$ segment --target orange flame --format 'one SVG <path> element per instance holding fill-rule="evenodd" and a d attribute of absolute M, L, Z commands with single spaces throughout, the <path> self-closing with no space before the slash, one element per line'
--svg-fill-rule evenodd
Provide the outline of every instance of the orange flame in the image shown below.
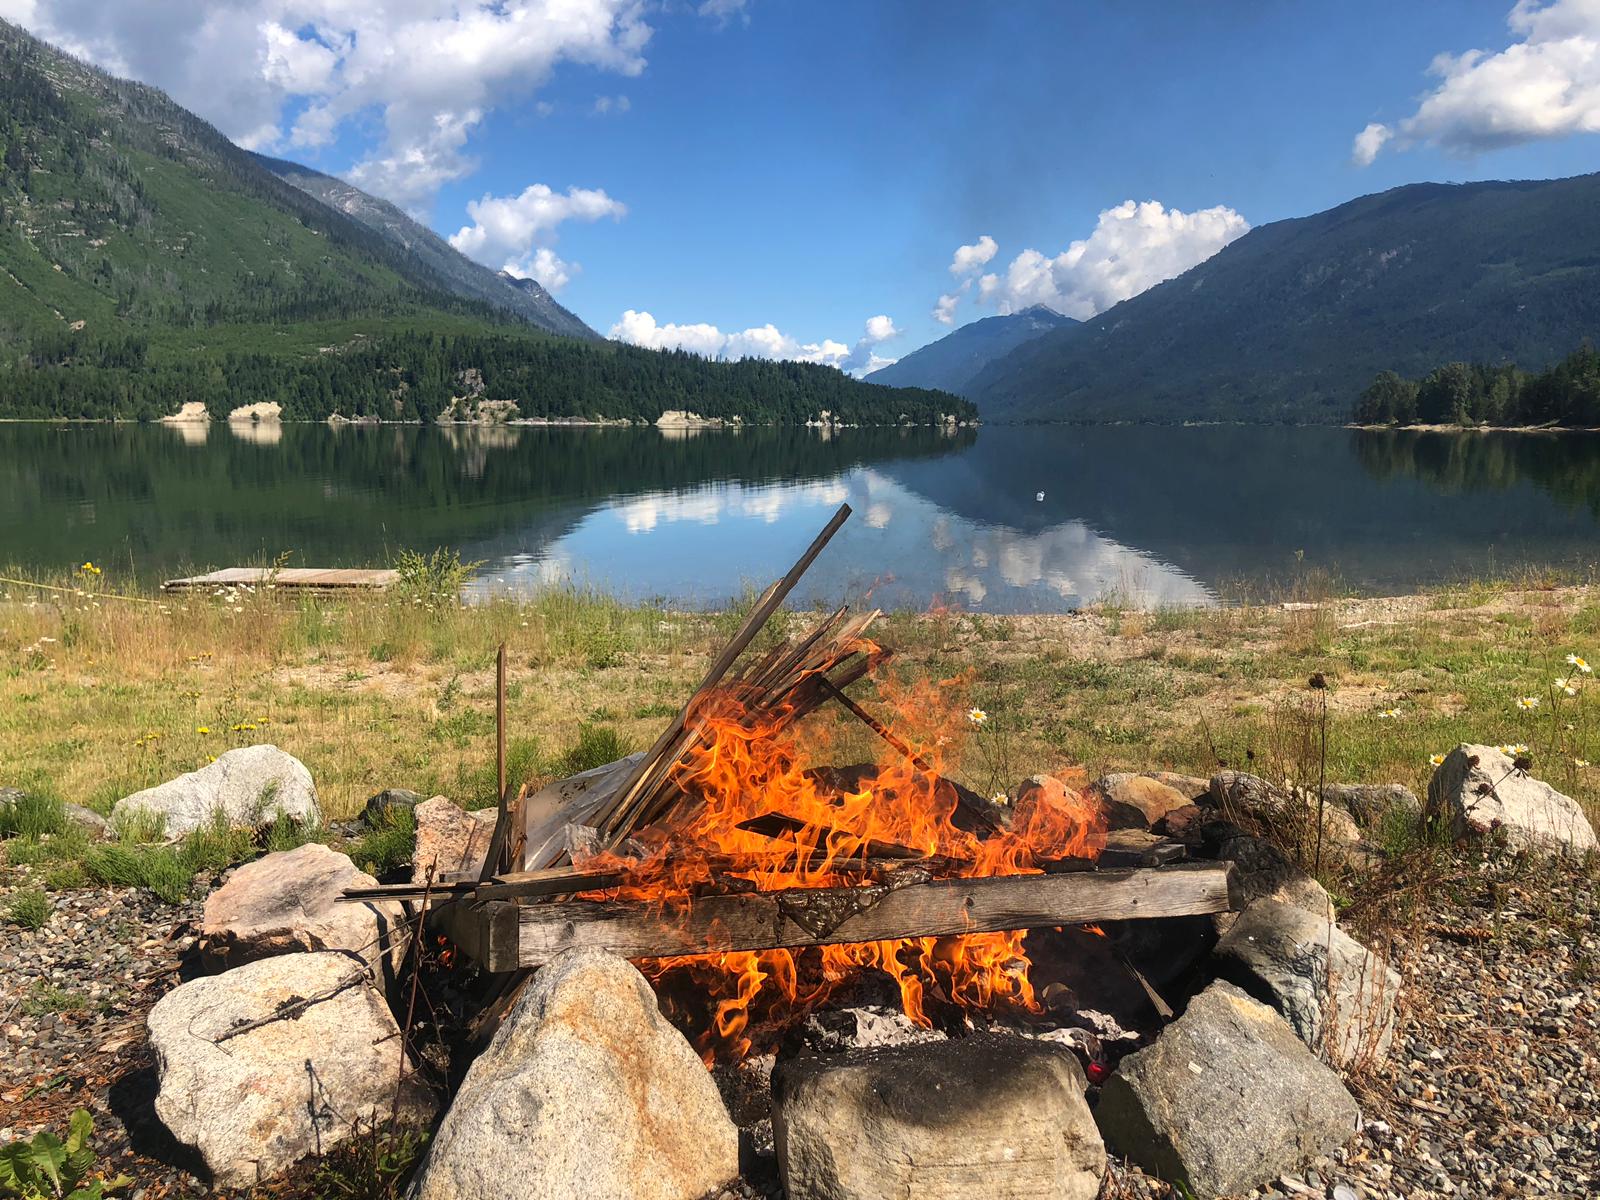
<path fill-rule="evenodd" d="M 957 746 L 964 709 L 951 701 L 958 679 L 912 688 L 893 700 L 898 730 L 934 715 L 945 726 L 908 743 L 927 769 L 898 754 L 841 788 L 806 763 L 826 760 L 829 737 L 814 719 L 804 731 L 783 712 L 753 715 L 732 690 L 710 694 L 692 716 L 705 733 L 675 769 L 674 779 L 687 797 L 669 826 L 639 834 L 647 852 L 639 857 L 600 856 L 584 865 L 627 865 L 629 884 L 597 895 L 664 901 L 728 887 L 734 879 L 759 891 L 862 884 L 863 862 L 907 850 L 933 858 L 935 876 L 970 877 L 1037 873 L 1051 860 L 1096 857 L 1106 842 L 1100 808 L 1055 778 L 1028 790 L 1010 812 L 1010 826 L 984 838 L 957 825 L 958 792 L 941 774 L 946 752 Z M 930 1026 L 929 1000 L 961 1009 L 1039 1012 L 1022 931 L 825 946 L 799 953 L 784 949 L 674 957 L 640 964 L 670 1007 L 676 996 L 710 994 L 714 1006 L 699 1042 L 707 1058 L 749 1054 L 753 1013 L 770 1025 L 784 1024 L 820 1004 L 866 970 L 880 971 L 897 983 L 904 1012 L 919 1025 Z M 739 828 L 742 822 L 774 814 L 787 818 L 788 827 L 774 838 Z"/>

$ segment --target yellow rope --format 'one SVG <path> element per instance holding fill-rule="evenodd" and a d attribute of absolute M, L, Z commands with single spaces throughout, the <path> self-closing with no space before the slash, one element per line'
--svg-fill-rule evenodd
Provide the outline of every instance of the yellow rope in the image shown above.
<path fill-rule="evenodd" d="M 82 589 L 69 588 L 22 579 L 0 576 L 0 583 L 13 584 L 72 595 L 81 595 L 87 598 L 100 599 L 104 598 L 159 605 L 165 602 L 148 598 L 128 596 L 109 592 L 92 592 Z"/>

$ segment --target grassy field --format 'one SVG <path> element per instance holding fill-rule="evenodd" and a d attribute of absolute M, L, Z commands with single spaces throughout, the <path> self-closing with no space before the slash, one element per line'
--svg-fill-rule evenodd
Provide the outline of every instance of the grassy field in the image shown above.
<path fill-rule="evenodd" d="M 534 783 L 648 744 L 692 688 L 741 613 L 681 613 L 557 589 L 529 599 L 463 607 L 423 584 L 388 594 L 329 598 L 263 591 L 119 598 L 113 576 L 82 572 L 70 579 L 38 580 L 66 591 L 0 583 L 0 783 L 107 812 L 119 797 L 201 766 L 230 747 L 269 741 L 302 758 L 314 775 L 329 820 L 353 817 L 374 790 L 399 786 L 477 806 L 493 802 L 493 662 L 498 643 L 508 644 L 512 773 Z M 1138 611 L 1111 606 L 1059 617 L 889 613 L 875 631 L 896 653 L 881 683 L 859 685 L 857 698 L 886 713 L 909 681 L 942 680 L 936 712 L 921 702 L 896 727 L 928 738 L 974 706 L 989 716 L 945 747 L 949 773 L 987 794 L 1013 787 L 1028 774 L 1071 766 L 1088 772 L 1161 767 L 1205 776 L 1222 764 L 1311 785 L 1320 777 L 1324 702 L 1328 780 L 1402 783 L 1423 790 L 1431 759 L 1461 741 L 1527 744 L 1538 774 L 1600 813 L 1600 731 L 1592 717 L 1594 679 L 1566 663 L 1569 653 L 1600 660 L 1600 589 L 1503 583 L 1390 599 L 1339 599 L 1201 610 Z M 865 730 L 828 712 L 814 717 L 831 762 L 859 761 L 882 752 Z M 1327 678 L 1326 692 L 1307 687 L 1313 672 Z M 1575 696 L 1554 683 L 1572 678 Z"/>

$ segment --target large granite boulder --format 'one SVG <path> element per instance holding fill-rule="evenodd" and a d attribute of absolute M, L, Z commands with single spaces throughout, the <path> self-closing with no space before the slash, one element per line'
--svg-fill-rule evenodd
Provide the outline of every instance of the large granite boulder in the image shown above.
<path fill-rule="evenodd" d="M 1278 1014 L 1230 984 L 1219 980 L 1191 1001 L 1184 1015 L 1165 1029 L 1153 1044 L 1125 1058 L 1103 1086 L 1095 1117 L 1109 1146 L 1148 1172 L 1186 1187 L 1198 1200 L 1245 1193 L 1312 1158 L 1341 1146 L 1355 1131 L 1360 1111 L 1333 1070 L 1317 1059 Z"/>
<path fill-rule="evenodd" d="M 413 1190 L 413 1200 L 699 1200 L 738 1174 L 738 1135 L 711 1076 L 685 1038 L 666 1021 L 647 982 L 630 963 L 598 951 L 578 950 L 558 957 L 539 971 L 485 1050 L 470 1067 L 453 1104 L 437 1132 Z"/>
<path fill-rule="evenodd" d="M 198 978 L 167 992 L 148 1013 L 148 1028 L 161 1082 L 155 1111 L 177 1140 L 197 1150 L 219 1186 L 244 1188 L 278 1175 L 308 1155 L 325 1153 L 359 1129 L 388 1118 L 402 1068 L 402 1040 L 390 1009 L 370 984 L 367 969 L 344 954 L 319 952 L 263 958 L 221 975 Z M 434 1110 L 434 1099 L 408 1075 L 400 1096 L 401 1118 L 425 1124 Z"/>
<path fill-rule="evenodd" d="M 315 842 L 288 851 L 270 854 L 242 866 L 206 900 L 201 935 L 202 953 L 213 963 L 224 968 L 272 955 L 311 951 L 337 951 L 379 968 L 386 951 L 398 951 L 404 914 L 397 903 L 377 901 L 351 902 L 340 899 L 345 888 L 375 886 L 376 879 L 355 867 L 347 856 Z"/>
<path fill-rule="evenodd" d="M 435 882 L 463 872 L 479 873 L 486 859 L 498 813 L 494 808 L 466 812 L 443 796 L 437 796 L 414 807 L 416 844 L 413 860 L 413 882 L 421 886 L 431 875 Z"/>
<path fill-rule="evenodd" d="M 1378 957 L 1329 920 L 1288 903 L 1264 899 L 1247 906 L 1214 951 L 1220 974 L 1278 1010 L 1311 1049 L 1321 1052 L 1335 1066 L 1346 1067 L 1386 1057 L 1393 1038 L 1400 976 Z"/>
<path fill-rule="evenodd" d="M 989 1200 L 1094 1200 L 1106 1168 L 1105 1148 L 1084 1099 L 1085 1078 L 1074 1054 L 1062 1046 L 1021 1038 L 982 1035 L 958 1040 L 894 1046 L 793 1060 L 780 1066 L 774 1078 L 774 1130 L 779 1166 L 788 1200 L 961 1200 L 980 1195 Z"/>
<path fill-rule="evenodd" d="M 1462 743 L 1451 751 L 1429 779 L 1427 811 L 1431 818 L 1447 823 L 1454 838 L 1500 835 L 1512 849 L 1578 856 L 1597 848 L 1596 833 L 1578 803 L 1546 783 L 1515 767 L 1515 760 L 1496 747 Z"/>
<path fill-rule="evenodd" d="M 1128 829 L 1149 830 L 1169 813 L 1190 803 L 1191 798 L 1156 778 L 1135 773 L 1118 773 L 1100 777 L 1090 787 L 1090 792 L 1099 798 L 1106 813 L 1108 830 Z"/>
<path fill-rule="evenodd" d="M 119 800 L 112 810 L 112 823 L 140 816 L 160 818 L 167 837 L 182 837 L 207 824 L 220 812 L 232 827 L 259 828 L 284 817 L 315 826 L 322 821 L 311 773 L 299 760 L 272 745 L 264 744 L 229 750 L 207 766 Z"/>

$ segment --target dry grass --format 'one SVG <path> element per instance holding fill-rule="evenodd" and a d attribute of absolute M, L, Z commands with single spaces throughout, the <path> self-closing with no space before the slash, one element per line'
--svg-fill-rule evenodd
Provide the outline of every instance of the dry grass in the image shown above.
<path fill-rule="evenodd" d="M 482 804 L 492 795 L 494 649 L 502 639 L 510 647 L 513 762 L 530 779 L 556 773 L 585 728 L 610 730 L 626 748 L 646 746 L 693 685 L 739 613 L 687 614 L 563 590 L 464 608 L 423 594 L 321 598 L 273 592 L 154 597 L 137 604 L 96 595 L 114 582 L 93 576 L 82 594 L 0 590 L 0 781 L 105 811 L 120 796 L 195 768 L 232 746 L 270 740 L 311 767 L 330 819 L 352 816 L 372 791 L 397 785 Z M 990 722 L 953 752 L 957 774 L 983 790 L 1012 786 L 1025 774 L 1075 763 L 1090 771 L 1163 767 L 1207 775 L 1222 762 L 1278 779 L 1316 780 L 1310 674 L 1328 676 L 1328 778 L 1425 786 L 1430 758 L 1462 740 L 1529 743 L 1538 773 L 1600 812 L 1600 778 L 1573 760 L 1600 759 L 1590 700 L 1553 694 L 1569 651 L 1600 659 L 1600 591 L 1487 586 L 1388 600 L 1317 599 L 1220 609 L 1137 612 L 1119 607 L 1064 616 L 890 615 L 878 632 L 898 652 L 890 671 L 897 680 L 961 678 L 942 702 L 986 709 Z M 868 734 L 842 725 L 835 760 L 878 752 Z M 1542 697 L 1533 713 L 1516 709 L 1518 695 Z"/>

